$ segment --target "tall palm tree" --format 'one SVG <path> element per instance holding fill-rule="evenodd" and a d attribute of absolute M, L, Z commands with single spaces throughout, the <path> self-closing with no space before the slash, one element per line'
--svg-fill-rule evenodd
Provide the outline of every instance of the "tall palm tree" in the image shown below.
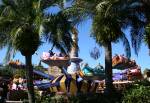
<path fill-rule="evenodd" d="M 120 22 L 118 22 L 118 18 L 117 17 L 116 12 L 113 11 L 113 7 L 111 5 L 113 4 L 107 3 L 103 5 L 102 6 L 99 11 L 98 9 L 97 14 L 94 15 L 94 18 L 92 27 L 93 33 L 92 35 L 98 44 L 103 46 L 105 51 L 105 73 L 106 77 L 105 79 L 106 83 L 105 81 L 107 91 L 109 91 L 109 93 L 112 89 L 113 91 L 113 86 L 112 81 L 113 83 L 112 76 L 112 42 L 115 42 L 120 38 L 124 37 L 124 35 L 122 31 L 121 32 Z M 129 44 L 128 45 L 129 47 Z"/>
<path fill-rule="evenodd" d="M 133 25 L 137 25 L 135 23 L 137 23 L 138 24 L 140 21 L 138 17 L 134 14 L 134 11 L 136 11 L 136 7 L 140 5 L 135 5 L 135 1 L 129 1 L 123 0 L 119 1 L 115 0 L 96 0 L 92 1 L 88 0 L 76 0 L 74 4 L 72 9 L 69 10 L 75 14 L 77 13 L 72 11 L 77 10 L 80 16 L 76 16 L 81 20 L 82 18 L 88 17 L 92 17 L 93 21 L 92 28 L 92 36 L 100 46 L 103 46 L 105 50 L 105 63 L 106 83 L 106 91 L 111 91 L 113 87 L 112 82 L 112 42 L 116 42 L 115 43 L 119 40 L 117 39 L 121 39 L 125 45 L 125 51 L 127 51 L 127 56 L 129 57 L 131 56 L 130 51 L 130 46 L 128 40 L 125 35 L 122 31 L 122 28 L 126 28 L 129 24 L 130 25 L 133 27 L 132 30 L 132 37 L 133 46 L 135 45 L 136 48 L 138 48 L 138 44 L 137 40 L 139 40 L 139 38 L 135 38 L 133 34 L 135 34 L 135 31 L 140 32 L 134 28 L 137 26 L 134 27 Z"/>
<path fill-rule="evenodd" d="M 4 36 L 5 39 L 3 39 L 2 44 L 5 44 L 1 46 L 12 45 L 10 46 L 14 48 L 15 49 L 21 52 L 22 55 L 25 56 L 26 69 L 27 75 L 27 81 L 28 95 L 29 103 L 35 103 L 34 89 L 33 84 L 33 75 L 32 60 L 32 56 L 38 48 L 41 43 L 41 40 L 40 35 L 43 34 L 47 39 L 50 42 L 57 48 L 61 50 L 62 52 L 66 53 L 69 51 L 72 44 L 71 34 L 70 32 L 71 24 L 63 13 L 59 12 L 58 14 L 51 14 L 45 15 L 44 13 L 46 8 L 53 6 L 63 1 L 59 0 L 52 1 L 46 0 L 2 0 L 2 4 L 0 6 L 0 35 Z"/>
<path fill-rule="evenodd" d="M 138 37 L 135 37 L 135 35 L 139 35 L 138 36 L 144 34 L 139 32 L 144 25 L 136 26 L 143 23 L 141 19 L 133 13 L 133 11 L 136 11 L 136 7 L 138 7 L 141 5 L 136 5 L 135 7 L 136 2 L 132 1 L 127 2 L 125 1 L 109 1 L 109 0 L 105 2 L 101 2 L 101 3 L 97 5 L 97 9 L 96 13 L 94 17 L 93 24 L 93 36 L 98 43 L 104 47 L 105 51 L 105 61 L 106 85 L 106 90 L 110 91 L 112 87 L 112 46 L 112 42 L 117 42 L 118 39 L 121 39 L 124 43 L 127 42 L 125 51 L 127 51 L 127 55 L 129 53 L 128 57 L 132 56 L 131 55 L 130 52 L 130 48 L 128 40 L 125 36 L 126 35 L 122 32 L 122 28 L 125 27 L 125 29 L 127 25 L 131 25 L 132 29 L 131 30 L 132 46 L 136 49 L 134 50 L 139 50 L 139 45 L 142 40 Z M 136 31 L 135 28 L 138 27 L 138 28 Z M 137 51 L 134 53 L 138 53 Z M 136 22 L 137 24 L 134 23 Z"/>

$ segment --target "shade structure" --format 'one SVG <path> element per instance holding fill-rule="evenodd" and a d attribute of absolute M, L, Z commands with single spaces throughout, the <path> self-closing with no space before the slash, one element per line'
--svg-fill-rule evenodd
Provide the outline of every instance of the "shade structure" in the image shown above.
<path fill-rule="evenodd" d="M 62 67 L 67 66 L 70 64 L 69 60 L 70 62 L 70 58 L 66 56 L 59 55 L 55 54 L 57 55 L 53 55 L 51 56 L 49 52 L 43 52 L 43 53 L 41 57 L 41 61 L 50 66 L 58 66 Z"/>
<path fill-rule="evenodd" d="M 84 80 L 78 75 L 76 74 L 72 75 L 74 74 L 68 76 L 64 75 L 59 76 L 50 82 L 51 84 L 55 84 L 54 85 L 50 87 L 50 91 L 53 92 L 61 92 L 68 93 L 68 92 L 73 95 L 74 95 L 78 92 L 84 92 L 82 93 L 91 92 L 95 92 L 97 87 L 97 85 L 96 85 L 89 80 L 90 81 Z"/>

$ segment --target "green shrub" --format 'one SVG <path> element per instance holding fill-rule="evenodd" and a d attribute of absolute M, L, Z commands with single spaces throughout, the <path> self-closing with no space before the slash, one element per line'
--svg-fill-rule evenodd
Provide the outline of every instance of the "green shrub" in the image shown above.
<path fill-rule="evenodd" d="M 66 96 L 56 95 L 51 96 L 53 95 L 48 95 L 41 98 L 41 101 L 37 101 L 40 103 L 67 103 L 67 101 Z"/>
<path fill-rule="evenodd" d="M 26 74 L 25 69 L 15 69 L 14 72 L 14 77 L 17 77 L 15 76 L 20 77 L 24 77 L 22 78 L 26 77 Z"/>
<path fill-rule="evenodd" d="M 9 96 L 9 100 L 17 101 L 21 100 L 28 99 L 28 96 L 27 91 L 21 90 L 19 90 L 15 91 L 17 90 L 12 90 L 11 92 L 10 90 Z"/>
<path fill-rule="evenodd" d="M 123 100 L 122 98 L 122 103 L 150 103 L 150 87 L 149 86 L 145 86 L 140 84 L 141 85 L 138 84 L 134 86 L 133 86 L 128 90 L 125 92 L 124 93 Z"/>
<path fill-rule="evenodd" d="M 136 83 L 137 84 L 145 86 L 150 86 L 150 82 L 146 79 L 143 80 Z"/>
<path fill-rule="evenodd" d="M 1 68 L 0 71 L 0 76 L 8 77 L 12 77 L 13 75 L 13 69 L 8 66 L 5 66 Z"/>
<path fill-rule="evenodd" d="M 94 94 L 89 93 L 91 94 L 80 94 L 76 96 L 70 96 L 60 95 L 56 95 L 46 96 L 42 97 L 42 101 L 41 99 L 40 103 L 120 103 L 119 97 L 120 99 L 120 94 L 118 95 L 114 94 L 110 96 L 111 95 L 107 96 L 109 95 L 100 94 L 92 93 Z"/>

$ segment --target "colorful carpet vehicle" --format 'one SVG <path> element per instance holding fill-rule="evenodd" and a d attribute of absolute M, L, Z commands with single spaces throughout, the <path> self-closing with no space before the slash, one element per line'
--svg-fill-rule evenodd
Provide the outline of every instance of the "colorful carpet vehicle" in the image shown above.
<path fill-rule="evenodd" d="M 115 70 L 116 68 L 121 70 L 132 67 L 136 66 L 136 64 L 135 60 L 131 60 L 126 57 L 123 55 L 115 55 L 112 59 L 112 65 Z"/>
<path fill-rule="evenodd" d="M 102 66 L 99 64 L 94 68 L 89 67 L 88 64 L 83 64 L 81 68 L 80 74 L 83 78 L 88 79 L 99 80 L 103 80 L 105 78 L 105 74 L 103 66 Z"/>
<path fill-rule="evenodd" d="M 57 66 L 55 65 L 60 66 L 66 66 L 64 65 L 69 66 L 70 62 L 68 61 L 70 60 L 69 57 L 60 53 L 58 54 L 54 53 L 56 54 L 51 55 L 51 53 L 47 52 L 43 52 L 41 59 L 43 63 L 44 62 L 46 64 L 53 66 Z"/>

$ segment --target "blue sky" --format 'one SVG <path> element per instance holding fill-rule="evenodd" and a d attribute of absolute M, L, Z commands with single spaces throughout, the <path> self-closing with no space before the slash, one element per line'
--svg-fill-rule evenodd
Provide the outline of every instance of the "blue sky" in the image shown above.
<path fill-rule="evenodd" d="M 91 20 L 88 20 L 84 22 L 78 26 L 79 36 L 79 46 L 80 50 L 79 53 L 79 57 L 83 59 L 83 62 L 87 62 L 89 65 L 89 66 L 93 67 L 97 65 L 96 64 L 100 62 L 104 67 L 104 52 L 103 48 L 98 46 L 93 39 L 93 38 L 90 37 L 91 27 Z M 148 48 L 144 45 L 146 44 L 142 44 L 141 49 L 138 56 L 135 55 L 132 49 L 132 54 L 131 58 L 136 60 L 137 64 L 141 67 L 143 71 L 145 68 L 150 68 L 150 56 L 148 54 Z M 38 64 L 40 60 L 40 55 L 41 57 L 42 52 L 47 51 L 51 48 L 51 45 L 49 44 L 43 44 L 37 51 L 38 56 L 37 54 L 33 55 L 33 64 Z M 93 59 L 90 57 L 90 53 L 88 53 L 92 50 L 93 46 L 94 48 L 95 46 L 100 49 L 101 53 L 101 55 L 99 59 L 97 61 Z M 113 49 L 113 55 L 116 54 L 124 54 L 124 49 L 122 43 L 116 43 L 118 44 L 113 44 L 112 51 Z M 5 55 L 6 51 L 5 49 L 1 50 L 0 51 L 0 63 L 2 62 Z M 21 56 L 20 52 L 18 52 L 15 57 L 14 59 L 18 59 L 22 61 L 23 62 L 24 62 L 24 58 L 25 57 Z M 127 34 L 130 32 L 126 31 Z"/>

